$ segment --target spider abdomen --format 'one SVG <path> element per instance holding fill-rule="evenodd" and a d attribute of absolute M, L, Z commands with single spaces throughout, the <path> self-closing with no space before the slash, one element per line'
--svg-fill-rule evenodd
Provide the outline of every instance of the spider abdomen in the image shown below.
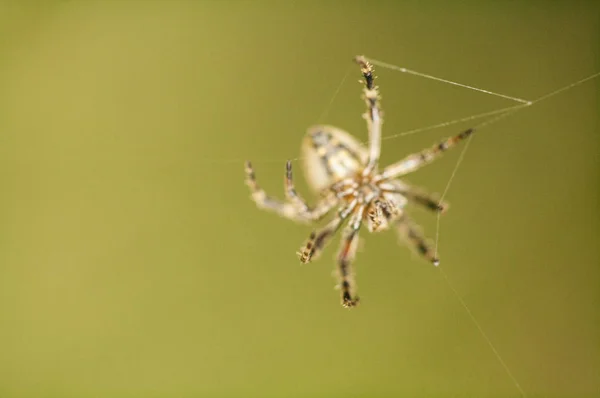
<path fill-rule="evenodd" d="M 356 139 L 341 129 L 331 126 L 315 126 L 308 129 L 302 145 L 302 156 L 304 160 L 304 172 L 308 184 L 315 192 L 319 192 L 338 181 L 355 175 L 363 169 L 368 159 L 368 151 Z"/>

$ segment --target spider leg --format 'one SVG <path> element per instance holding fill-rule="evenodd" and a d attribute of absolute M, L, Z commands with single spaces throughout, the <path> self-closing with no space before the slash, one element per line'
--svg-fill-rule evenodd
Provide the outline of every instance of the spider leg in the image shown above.
<path fill-rule="evenodd" d="M 394 222 L 398 233 L 403 240 L 407 242 L 417 250 L 420 255 L 436 266 L 439 264 L 439 259 L 435 257 L 435 252 L 422 233 L 416 225 L 406 214 L 403 214 Z"/>
<path fill-rule="evenodd" d="M 379 90 L 374 84 L 373 66 L 363 56 L 359 56 L 354 59 L 359 64 L 364 80 L 364 97 L 367 107 L 367 111 L 365 115 L 369 137 L 369 156 L 367 165 L 363 171 L 363 175 L 369 175 L 376 167 L 379 160 L 381 148 L 381 134 L 382 118 L 378 103 L 379 99 Z"/>
<path fill-rule="evenodd" d="M 345 234 L 337 259 L 339 282 L 340 280 L 341 298 L 342 306 L 348 308 L 355 307 L 359 302 L 359 298 L 355 293 L 356 288 L 352 268 L 352 262 L 355 257 L 357 249 L 359 236 L 359 231 L 366 205 L 362 205 L 357 211 L 348 225 Z"/>
<path fill-rule="evenodd" d="M 309 212 L 309 207 L 304 199 L 298 194 L 296 190 L 293 182 L 292 165 L 291 161 L 286 161 L 286 174 L 284 183 L 285 189 L 285 194 L 288 201 L 295 205 L 297 208 L 303 212 Z"/>
<path fill-rule="evenodd" d="M 321 219 L 324 216 L 332 209 L 336 202 L 332 197 L 325 197 L 318 205 L 313 208 L 309 208 L 303 200 L 296 194 L 295 200 L 281 201 L 269 196 L 266 193 L 257 183 L 253 167 L 250 162 L 246 162 L 245 166 L 246 178 L 246 183 L 249 187 L 251 192 L 252 198 L 259 208 L 271 211 L 291 220 L 299 222 L 307 223 Z M 295 195 L 295 190 L 291 181 L 291 165 L 289 177 L 286 173 L 286 193 L 289 198 L 290 185 L 291 183 L 291 190 Z M 304 205 L 299 207 L 300 204 Z"/>
<path fill-rule="evenodd" d="M 339 210 L 337 216 L 322 228 L 311 233 L 308 240 L 302 248 L 296 253 L 302 263 L 307 263 L 318 256 L 325 246 L 330 240 L 333 235 L 338 231 L 343 222 L 354 210 L 357 204 L 357 199 Z"/>
<path fill-rule="evenodd" d="M 409 185 L 399 180 L 392 181 L 380 184 L 379 187 L 385 192 L 400 194 L 409 200 L 426 208 L 433 211 L 443 213 L 447 210 L 449 206 L 447 202 L 441 201 L 439 199 L 436 195 L 431 194 L 420 188 Z"/>
<path fill-rule="evenodd" d="M 381 174 L 381 178 L 384 179 L 394 178 L 408 174 L 432 162 L 440 157 L 445 151 L 454 147 L 460 142 L 472 135 L 475 130 L 471 128 L 447 139 L 432 147 L 415 154 L 412 154 L 401 160 L 385 168 Z"/>

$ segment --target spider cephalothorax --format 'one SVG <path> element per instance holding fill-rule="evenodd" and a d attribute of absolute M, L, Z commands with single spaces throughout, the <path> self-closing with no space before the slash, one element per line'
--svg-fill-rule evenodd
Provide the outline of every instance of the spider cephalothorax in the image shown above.
<path fill-rule="evenodd" d="M 382 119 L 379 104 L 379 90 L 374 84 L 373 67 L 363 56 L 354 58 L 361 68 L 364 86 L 363 94 L 367 107 L 366 118 L 369 135 L 368 149 L 344 131 L 332 126 L 316 126 L 309 129 L 303 141 L 302 154 L 307 182 L 312 189 L 322 197 L 314 207 L 310 207 L 294 188 L 291 161 L 286 163 L 285 192 L 287 201 L 280 201 L 269 197 L 257 184 L 251 162 L 246 163 L 246 182 L 258 207 L 273 211 L 286 218 L 305 223 L 318 221 L 325 217 L 332 209 L 337 208 L 337 212 L 325 226 L 311 233 L 308 240 L 298 253 L 301 262 L 307 263 L 316 258 L 342 225 L 347 222 L 341 247 L 337 259 L 337 265 L 343 307 L 353 307 L 358 303 L 351 265 L 356 253 L 359 230 L 364 222 L 371 233 L 394 227 L 400 235 L 424 257 L 435 265 L 439 262 L 434 252 L 422 234 L 405 212 L 407 202 L 413 202 L 436 212 L 443 212 L 448 208 L 435 197 L 398 179 L 435 160 L 443 152 L 469 136 L 475 130 L 469 129 L 432 147 L 411 155 L 378 171 L 378 164 L 380 153 Z"/>

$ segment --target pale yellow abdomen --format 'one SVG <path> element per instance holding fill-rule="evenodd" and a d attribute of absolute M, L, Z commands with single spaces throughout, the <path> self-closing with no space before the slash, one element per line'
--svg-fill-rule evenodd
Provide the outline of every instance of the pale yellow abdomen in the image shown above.
<path fill-rule="evenodd" d="M 335 182 L 354 175 L 362 170 L 368 159 L 367 149 L 353 137 L 346 132 L 333 126 L 320 125 L 309 128 L 302 144 L 302 157 L 304 161 L 304 173 L 308 184 L 315 192 L 319 192 Z"/>

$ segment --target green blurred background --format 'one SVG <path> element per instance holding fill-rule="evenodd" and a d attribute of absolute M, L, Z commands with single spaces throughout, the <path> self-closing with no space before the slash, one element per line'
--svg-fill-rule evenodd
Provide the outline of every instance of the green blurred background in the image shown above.
<path fill-rule="evenodd" d="M 29 3 L 3 1 L 0 10 L 0 397 L 517 397 L 521 394 L 462 306 L 441 272 L 398 244 L 394 234 L 362 235 L 366 242 L 355 263 L 362 306 L 352 311 L 341 309 L 332 274 L 336 241 L 315 264 L 301 266 L 294 255 L 311 230 L 256 209 L 243 182 L 243 159 L 253 159 L 259 181 L 268 191 L 281 197 L 285 159 L 299 156 L 300 141 L 307 127 L 320 121 L 337 125 L 366 140 L 358 71 L 351 59 L 357 53 L 441 77 L 531 100 L 600 70 L 600 6 L 593 2 L 240 2 L 94 1 Z M 440 236 L 441 266 L 529 397 L 600 397 L 599 147 L 598 78 L 482 129 L 474 138 L 448 194 L 452 209 L 442 218 Z M 377 68 L 385 113 L 384 136 L 512 105 L 511 101 L 388 70 Z M 462 124 L 383 141 L 382 160 L 386 164 L 470 125 Z M 409 181 L 442 193 L 458 157 L 458 150 L 412 176 Z M 433 238 L 436 218 L 416 208 L 412 214 Z M 309 195 L 296 161 L 299 191 Z M 330 106 L 330 100 L 346 73 L 350 73 Z"/>

